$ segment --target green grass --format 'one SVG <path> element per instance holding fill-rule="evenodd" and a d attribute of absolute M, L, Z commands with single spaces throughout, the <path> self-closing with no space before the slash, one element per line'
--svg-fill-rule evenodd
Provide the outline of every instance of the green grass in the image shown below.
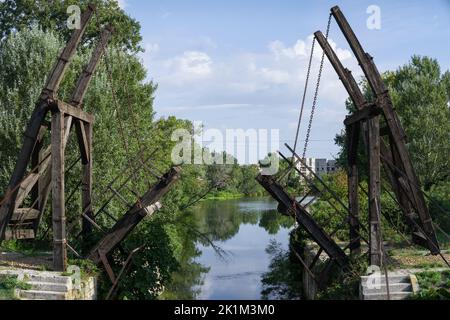
<path fill-rule="evenodd" d="M 204 198 L 206 199 L 204 200 L 224 200 L 237 199 L 245 197 L 245 195 L 241 193 L 228 191 L 219 191 L 214 193 L 213 193 Z"/>
<path fill-rule="evenodd" d="M 0 250 L 8 252 L 20 253 L 26 256 L 38 256 L 46 254 L 50 250 L 47 246 L 42 243 L 35 241 L 32 243 L 26 243 L 15 240 L 7 240 L 2 242 L 0 246 Z"/>
<path fill-rule="evenodd" d="M 0 300 L 14 300 L 18 299 L 15 295 L 15 289 L 27 290 L 31 289 L 31 285 L 28 284 L 22 281 L 17 280 L 17 276 L 7 275 L 0 275 Z"/>
<path fill-rule="evenodd" d="M 68 262 L 69 265 L 75 265 L 79 267 L 80 269 L 81 275 L 81 279 L 86 279 L 89 277 L 97 276 L 99 274 L 99 270 L 97 266 L 91 261 L 86 259 L 70 259 Z M 65 276 L 70 276 L 73 274 L 68 272 L 63 272 L 62 275 Z"/>
<path fill-rule="evenodd" d="M 419 284 L 420 291 L 413 296 L 412 295 L 412 299 L 419 300 L 450 300 L 450 270 L 441 272 L 431 271 L 426 271 L 416 274 Z"/>

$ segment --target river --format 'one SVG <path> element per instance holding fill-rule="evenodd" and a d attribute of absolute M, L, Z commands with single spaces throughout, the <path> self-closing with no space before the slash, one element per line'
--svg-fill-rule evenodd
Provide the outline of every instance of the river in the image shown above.
<path fill-rule="evenodd" d="M 189 249 L 188 241 L 185 242 L 185 249 L 183 269 L 174 276 L 173 283 L 165 294 L 165 298 L 194 299 L 257 299 L 266 298 L 271 299 L 282 298 L 273 293 L 286 291 L 285 284 L 270 283 L 281 277 L 285 277 L 284 267 L 289 245 L 289 234 L 294 224 L 291 218 L 283 216 L 276 211 L 277 203 L 268 198 L 252 198 L 232 200 L 210 200 L 199 203 L 188 214 L 187 221 L 196 228 L 187 234 L 196 234 L 195 248 Z"/>

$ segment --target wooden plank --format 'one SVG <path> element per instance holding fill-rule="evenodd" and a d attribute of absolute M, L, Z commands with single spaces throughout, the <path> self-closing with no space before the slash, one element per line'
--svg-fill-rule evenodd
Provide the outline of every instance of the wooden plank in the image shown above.
<path fill-rule="evenodd" d="M 97 264 L 101 262 L 101 257 L 99 256 L 99 252 L 103 252 L 107 255 L 111 253 L 120 243 L 148 214 L 148 208 L 155 205 L 170 189 L 174 183 L 178 180 L 181 171 L 181 167 L 173 167 L 162 177 L 158 183 L 148 190 L 124 216 L 118 220 L 112 228 L 108 232 L 93 248 L 87 258 Z"/>
<path fill-rule="evenodd" d="M 101 32 L 100 40 L 95 49 L 88 64 L 86 65 L 79 78 L 74 91 L 71 98 L 71 104 L 77 107 L 81 107 L 87 88 L 91 80 L 93 74 L 100 60 L 111 37 L 113 30 L 112 26 L 108 26 Z"/>
<path fill-rule="evenodd" d="M 8 240 L 16 240 L 33 239 L 35 238 L 35 234 L 33 230 L 34 229 L 16 229 L 10 230 L 12 229 L 7 229 L 5 235 L 5 239 Z"/>
<path fill-rule="evenodd" d="M 362 109 L 361 110 L 357 110 L 351 115 L 346 117 L 345 121 L 344 119 L 344 124 L 347 126 L 376 116 L 382 113 L 382 109 L 372 104 L 373 105 L 368 105 Z"/>
<path fill-rule="evenodd" d="M 7 189 L 4 194 L 10 194 L 9 200 L 4 202 L 0 209 L 0 240 L 3 239 L 4 233 L 6 229 L 6 226 L 14 210 L 17 194 L 17 190 L 13 192 L 25 175 L 28 164 L 41 127 L 41 124 L 45 117 L 48 111 L 48 106 L 45 102 L 41 102 L 34 110 L 24 136 L 24 139 L 20 153 L 17 159 L 17 161 Z"/>
<path fill-rule="evenodd" d="M 54 95 L 57 91 L 60 83 L 69 64 L 86 29 L 88 23 L 92 16 L 95 9 L 93 5 L 89 4 L 86 11 L 82 14 L 80 24 L 80 28 L 74 30 L 70 39 L 61 53 L 59 58 L 54 67 L 49 77 L 42 93 L 41 98 L 45 100 L 49 98 L 53 100 Z"/>
<path fill-rule="evenodd" d="M 15 204 L 15 209 L 19 207 L 23 202 L 26 197 L 30 192 L 38 180 L 40 176 L 36 173 L 32 173 L 21 183 L 18 192 Z"/>
<path fill-rule="evenodd" d="M 400 184 L 398 180 L 398 175 L 396 175 L 392 167 L 391 169 L 385 170 L 385 172 L 393 190 L 397 200 L 405 218 L 407 223 L 414 229 L 417 229 L 410 220 L 412 215 L 415 214 L 411 203 L 406 196 L 409 191 L 403 189 Z M 380 138 L 380 152 L 382 156 L 382 160 L 384 164 L 388 162 L 393 164 L 393 157 L 392 153 L 390 149 L 386 144 L 383 139 Z M 381 131 L 380 134 L 381 137 Z"/>
<path fill-rule="evenodd" d="M 40 155 L 42 151 L 43 145 L 43 139 L 47 131 L 47 127 L 42 125 L 41 124 L 41 128 L 38 134 L 37 140 L 31 156 L 31 167 L 34 168 L 39 166 L 40 168 Z M 39 196 L 39 179 L 36 184 L 33 187 L 31 191 L 31 203 L 36 203 L 35 208 L 38 204 L 37 200 Z M 16 206 L 17 208 L 17 204 L 16 202 Z"/>
<path fill-rule="evenodd" d="M 84 212 L 87 217 L 86 219 L 83 215 L 82 226 L 82 234 L 85 239 L 92 233 L 92 225 L 88 219 L 95 221 L 92 205 L 92 189 L 93 185 L 92 180 L 92 159 L 93 147 L 92 143 L 93 133 L 92 124 L 83 124 L 79 123 L 85 128 L 86 137 L 85 135 L 86 140 L 87 156 L 88 161 L 82 164 L 82 189 L 81 193 L 82 197 L 82 212 Z"/>
<path fill-rule="evenodd" d="M 51 108 L 56 108 L 61 112 L 71 116 L 84 122 L 94 123 L 95 118 L 93 115 L 86 112 L 81 109 L 71 105 L 61 100 L 54 100 L 51 104 Z"/>
<path fill-rule="evenodd" d="M 10 222 L 13 223 L 16 221 L 25 220 L 33 220 L 37 218 L 39 214 L 39 210 L 32 208 L 19 208 L 15 210 Z"/>
<path fill-rule="evenodd" d="M 60 112 L 53 113 L 52 122 L 51 150 L 52 156 L 52 216 L 53 238 L 53 255 L 54 271 L 65 271 L 67 264 L 67 254 L 65 228 L 65 206 L 64 183 L 64 114 Z"/>
<path fill-rule="evenodd" d="M 379 120 L 378 116 L 368 120 L 368 140 L 369 144 L 368 148 L 369 166 L 369 186 L 368 190 L 369 196 L 369 260 L 371 265 L 381 266 L 382 256 L 382 244 L 380 220 L 381 208 L 380 170 L 380 151 Z"/>
<path fill-rule="evenodd" d="M 91 154 L 89 150 L 92 148 L 92 140 L 88 139 L 84 123 L 76 119 L 75 123 L 77 139 L 81 157 L 81 161 L 83 165 L 88 164 L 91 160 Z"/>
<path fill-rule="evenodd" d="M 256 179 L 265 190 L 280 204 L 289 210 L 291 214 L 310 236 L 330 257 L 335 259 L 338 264 L 343 268 L 348 267 L 349 260 L 348 259 L 344 252 L 315 221 L 311 215 L 293 198 L 288 195 L 283 189 L 274 179 L 272 176 L 268 176 L 258 175 Z"/>
<path fill-rule="evenodd" d="M 39 214 L 39 210 L 31 208 L 19 208 L 15 210 L 10 221 L 12 222 L 16 221 L 25 220 L 32 220 L 37 218 Z"/>
<path fill-rule="evenodd" d="M 348 143 L 348 156 L 347 154 L 348 162 L 348 193 L 349 209 L 351 213 L 349 216 L 349 233 L 350 245 L 349 247 L 352 254 L 356 254 L 360 253 L 361 242 L 360 241 L 360 230 L 358 221 L 359 213 L 359 198 L 358 193 L 359 179 L 357 161 L 358 144 L 360 131 L 360 124 L 355 124 L 346 127 Z"/>
<path fill-rule="evenodd" d="M 68 115 L 66 116 L 65 117 L 65 121 L 64 128 L 66 128 L 64 136 L 64 147 L 66 146 L 70 136 L 71 126 L 72 128 L 73 117 L 69 115 Z"/>
<path fill-rule="evenodd" d="M 40 167 L 39 169 L 40 179 L 38 187 L 39 187 L 39 196 L 38 203 L 39 217 L 35 220 L 34 229 L 36 235 L 46 207 L 51 189 L 51 172 L 52 174 L 51 165 L 51 155 L 49 159 L 49 164 L 45 167 Z M 46 153 L 51 153 L 51 146 L 50 146 L 42 152 L 41 156 L 41 160 L 46 157 Z"/>
<path fill-rule="evenodd" d="M 377 97 L 376 102 L 379 107 L 383 109 L 384 116 L 391 133 L 392 140 L 398 153 L 409 181 L 407 183 L 411 185 L 412 196 L 423 228 L 430 240 L 429 247 L 430 251 L 434 254 L 438 254 L 440 251 L 435 232 L 434 231 L 431 217 L 422 192 L 420 189 L 420 182 L 416 175 L 408 152 L 406 146 L 406 135 L 394 110 L 391 99 L 379 71 L 373 61 L 372 57 L 364 51 L 360 43 L 346 19 L 338 7 L 334 6 L 331 11 L 357 59 L 365 75 L 370 86 Z"/>
<path fill-rule="evenodd" d="M 336 54 L 323 34 L 319 31 L 314 33 L 315 38 L 322 48 L 327 56 L 327 57 L 335 70 L 348 93 L 354 104 L 357 108 L 362 109 L 367 103 L 356 81 L 352 75 L 350 70 L 346 69 L 342 64 Z"/>

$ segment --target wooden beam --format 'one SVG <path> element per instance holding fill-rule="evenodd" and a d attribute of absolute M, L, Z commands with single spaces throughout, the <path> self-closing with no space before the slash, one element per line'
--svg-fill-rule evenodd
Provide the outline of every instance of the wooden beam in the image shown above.
<path fill-rule="evenodd" d="M 310 236 L 330 257 L 335 259 L 338 264 L 344 269 L 348 266 L 349 261 L 344 252 L 315 221 L 311 215 L 293 198 L 288 195 L 280 185 L 276 182 L 272 176 L 259 175 L 255 178 L 265 190 L 280 204 L 289 210 L 291 214 L 306 231 Z"/>
<path fill-rule="evenodd" d="M 52 117 L 52 134 L 51 138 L 52 168 L 52 215 L 53 237 L 53 255 L 54 271 L 65 271 L 67 266 L 67 252 L 66 243 L 65 220 L 65 206 L 64 183 L 64 114 L 61 112 L 55 112 Z"/>
<path fill-rule="evenodd" d="M 365 52 L 345 17 L 340 10 L 338 6 L 331 8 L 331 12 L 353 51 L 366 77 L 369 84 L 376 96 L 376 103 L 383 111 L 385 119 L 390 131 L 392 139 L 408 179 L 407 183 L 411 185 L 412 196 L 423 228 L 430 240 L 429 245 L 430 252 L 437 255 L 440 251 L 439 246 L 433 227 L 431 217 L 422 192 L 420 189 L 420 182 L 415 173 L 406 145 L 406 135 L 394 110 L 390 96 L 381 76 L 371 56 Z"/>
<path fill-rule="evenodd" d="M 10 230 L 10 229 L 6 231 L 5 238 L 7 240 L 16 240 L 33 239 L 35 238 L 35 234 L 33 230 L 31 229 L 16 229 Z"/>
<path fill-rule="evenodd" d="M 12 215 L 11 221 L 31 220 L 33 220 L 37 218 L 39 214 L 39 211 L 35 209 L 31 208 L 19 208 L 15 210 L 13 216 Z"/>
<path fill-rule="evenodd" d="M 326 39 L 319 30 L 315 34 L 316 39 L 321 46 L 346 89 L 355 105 L 358 110 L 364 109 L 368 104 L 363 95 L 350 71 L 344 68 L 333 49 L 331 47 Z M 390 150 L 386 147 L 381 149 L 382 163 L 389 177 L 391 177 L 390 181 L 394 190 L 399 190 L 399 193 L 396 193 L 397 199 L 400 204 L 405 204 L 404 200 L 407 196 L 403 191 L 396 187 L 399 185 L 398 179 L 398 175 L 395 174 L 395 170 L 385 160 L 388 156 L 387 151 Z M 404 206 L 402 210 L 407 220 L 409 219 L 409 215 L 411 211 L 408 206 Z M 365 124 L 363 122 L 364 142 L 368 146 L 367 137 L 367 129 Z M 433 252 L 435 245 L 430 241 L 426 247 Z M 384 140 L 380 139 L 380 146 L 385 146 Z M 402 168 L 402 163 L 397 164 Z M 419 208 L 414 210 L 419 211 Z"/>
<path fill-rule="evenodd" d="M 39 189 L 39 197 L 38 204 L 39 216 L 35 221 L 34 228 L 35 234 L 37 234 L 40 222 L 41 222 L 43 214 L 45 210 L 48 200 L 51 189 L 51 179 L 52 175 L 51 164 L 51 155 L 47 166 L 41 166 L 39 169 L 40 180 L 38 185 Z M 49 146 L 41 153 L 40 158 L 41 162 L 47 155 L 51 153 L 51 146 Z"/>
<path fill-rule="evenodd" d="M 349 94 L 354 104 L 357 108 L 362 109 L 367 103 L 356 81 L 352 75 L 350 70 L 346 69 L 342 64 L 336 54 L 323 34 L 319 30 L 313 34 L 320 45 L 324 51 L 333 67 L 338 75 L 345 88 Z"/>
<path fill-rule="evenodd" d="M 94 123 L 95 118 L 93 115 L 86 112 L 81 109 L 71 105 L 61 100 L 54 100 L 54 101 L 51 105 L 52 109 L 57 108 L 60 112 L 64 113 L 84 122 Z"/>
<path fill-rule="evenodd" d="M 70 39 L 66 45 L 54 67 L 52 71 L 42 92 L 41 99 L 47 100 L 48 98 L 53 99 L 54 95 L 57 91 L 60 83 L 81 39 L 86 29 L 87 25 L 93 14 L 96 8 L 93 5 L 89 4 L 86 11 L 82 14 L 80 24 L 80 28 L 74 30 Z"/>
<path fill-rule="evenodd" d="M 71 104 L 77 107 L 81 107 L 87 88 L 91 80 L 93 74 L 100 60 L 111 37 L 113 30 L 112 26 L 108 26 L 101 32 L 100 40 L 95 49 L 88 64 L 86 65 L 79 78 L 74 91 L 71 98 Z"/>
<path fill-rule="evenodd" d="M 82 234 L 84 239 L 88 238 L 92 232 L 92 225 L 89 219 L 95 221 L 92 205 L 92 189 L 93 185 L 92 178 L 92 154 L 93 152 L 92 147 L 93 147 L 92 143 L 93 133 L 92 124 L 89 123 L 83 124 L 80 123 L 83 127 L 86 134 L 85 136 L 86 142 L 85 144 L 87 149 L 87 157 L 88 161 L 82 164 L 82 189 L 81 193 L 82 197 L 82 212 L 86 214 L 86 219 L 83 214 L 82 227 Z"/>
<path fill-rule="evenodd" d="M 352 254 L 356 254 L 360 253 L 361 242 L 360 241 L 359 214 L 359 196 L 358 192 L 359 180 L 357 161 L 358 144 L 360 131 L 360 124 L 357 123 L 346 127 L 346 134 L 348 141 L 348 152 L 347 156 L 348 162 L 348 197 L 350 214 L 349 215 L 349 233 L 350 245 L 349 247 Z"/>
<path fill-rule="evenodd" d="M 69 115 L 65 115 L 65 121 L 64 128 L 67 128 L 67 130 L 65 130 L 64 139 L 64 146 L 66 146 L 70 135 L 70 129 L 72 126 L 73 121 L 73 117 Z"/>
<path fill-rule="evenodd" d="M 37 140 L 31 156 L 31 167 L 34 168 L 39 167 L 39 169 L 41 165 L 40 163 L 41 159 L 40 156 L 42 151 L 43 145 L 43 139 L 47 131 L 47 127 L 42 125 L 41 124 L 41 128 L 38 134 Z M 37 182 L 34 186 L 31 191 L 31 203 L 36 203 L 35 208 L 39 207 L 38 206 L 39 190 L 39 178 Z M 17 204 L 16 202 L 16 206 L 17 208 Z"/>
<path fill-rule="evenodd" d="M 45 117 L 48 111 L 48 106 L 46 102 L 40 102 L 34 110 L 24 136 L 24 140 L 13 172 L 7 189 L 5 195 L 9 194 L 10 195 L 8 200 L 4 202 L 0 209 L 0 240 L 4 239 L 4 237 L 6 226 L 12 215 L 14 210 L 16 198 L 18 191 L 14 191 L 25 175 L 26 170 L 35 144 L 37 140 L 38 134 L 41 128 L 41 124 Z"/>
<path fill-rule="evenodd" d="M 172 186 L 178 179 L 181 171 L 181 167 L 173 167 L 161 178 L 159 182 L 146 192 L 124 216 L 118 220 L 105 236 L 94 246 L 87 258 L 97 264 L 101 262 L 101 258 L 98 252 L 102 252 L 106 255 L 110 254 L 131 231 L 138 225 L 140 221 L 153 212 L 149 212 L 149 209 L 156 210 L 155 204 L 169 191 Z"/>
<path fill-rule="evenodd" d="M 374 117 L 377 116 L 382 113 L 381 109 L 375 105 L 369 105 L 360 110 L 356 110 L 352 115 L 345 117 L 347 118 L 343 121 L 346 126 L 360 122 Z"/>
<path fill-rule="evenodd" d="M 4 238 L 6 226 L 13 213 L 15 200 L 17 195 L 17 191 L 13 192 L 14 189 L 24 177 L 33 149 L 37 140 L 38 134 L 42 123 L 44 123 L 45 117 L 48 111 L 48 105 L 47 100 L 52 99 L 57 91 L 66 69 L 76 50 L 77 46 L 81 39 L 86 29 L 87 24 L 91 17 L 95 8 L 89 4 L 87 9 L 83 14 L 81 18 L 81 28 L 74 31 L 71 37 L 52 70 L 49 76 L 40 98 L 34 110 L 24 136 L 23 144 L 7 189 L 5 194 L 10 194 L 9 200 L 4 203 L 0 209 L 0 241 Z"/>
<path fill-rule="evenodd" d="M 378 116 L 368 120 L 368 140 L 369 144 L 368 148 L 369 166 L 369 247 L 369 260 L 371 265 L 381 266 L 382 256 L 382 244 L 380 218 L 381 211 L 380 164 L 380 147 L 379 124 L 379 118 Z"/>

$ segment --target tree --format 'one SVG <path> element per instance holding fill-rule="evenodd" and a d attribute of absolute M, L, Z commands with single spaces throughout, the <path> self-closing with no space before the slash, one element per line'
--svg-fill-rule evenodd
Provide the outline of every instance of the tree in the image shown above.
<path fill-rule="evenodd" d="M 65 42 L 68 40 L 72 32 L 67 26 L 67 21 L 69 17 L 66 9 L 71 5 L 78 5 L 83 13 L 89 3 L 96 5 L 98 16 L 93 17 L 86 30 L 83 42 L 90 45 L 94 39 L 96 39 L 100 31 L 99 27 L 107 23 L 112 23 L 115 29 L 115 34 L 112 41 L 114 45 L 134 52 L 141 51 L 140 42 L 142 38 L 140 34 L 140 24 L 134 19 L 128 16 L 119 6 L 117 0 L 60 0 L 56 1 L 52 0 L 5 0 L 0 2 L 0 36 L 2 39 L 14 32 L 30 28 L 34 26 L 38 26 L 44 31 L 49 31 L 62 36 Z"/>
<path fill-rule="evenodd" d="M 174 143 L 167 138 L 174 129 L 191 126 L 189 122 L 171 118 L 154 120 L 153 97 L 157 85 L 146 81 L 146 72 L 136 55 L 123 52 L 123 48 L 109 47 L 106 62 L 100 63 L 87 92 L 84 103 L 84 109 L 95 115 L 94 132 L 94 189 L 93 193 L 94 209 L 98 209 L 109 195 L 104 189 L 123 168 L 129 165 L 129 159 L 134 158 L 144 146 L 147 152 L 157 149 L 152 164 L 164 171 L 171 165 L 170 151 Z M 64 43 L 62 39 L 52 32 L 45 32 L 37 26 L 10 34 L 0 42 L 0 134 L 0 190 L 5 190 L 22 143 L 24 131 L 46 79 Z M 174 221 L 179 213 L 178 205 L 182 199 L 188 197 L 187 190 L 182 184 L 164 198 L 164 209 L 152 219 L 142 224 L 124 243 L 125 247 L 134 248 L 142 244 L 149 244 L 136 257 L 137 261 L 150 261 L 147 265 L 137 265 L 134 272 L 121 287 L 124 296 L 131 298 L 152 298 L 170 278 L 170 274 L 176 267 L 176 256 L 172 248 L 178 240 L 165 226 L 168 221 Z M 82 67 L 90 57 L 90 49 L 77 54 L 68 70 L 58 93 L 60 98 L 67 101 Z M 77 187 L 81 169 L 78 164 L 66 177 L 66 192 L 69 193 Z M 76 141 L 73 134 L 66 149 L 66 162 L 71 163 L 76 160 L 78 151 Z M 67 221 L 77 221 L 80 217 L 79 201 L 71 201 L 67 206 Z M 132 181 L 134 187 L 140 195 L 148 188 L 148 175 Z M 125 213 L 124 208 L 116 204 L 109 211 L 117 217 Z M 51 216 L 47 211 L 40 230 L 45 230 L 47 225 L 51 225 Z M 111 227 L 111 222 L 99 216 L 98 223 L 106 228 Z M 76 245 L 74 237 L 79 229 L 74 229 L 69 233 L 71 245 Z"/>
<path fill-rule="evenodd" d="M 391 91 L 392 99 L 408 138 L 408 148 L 412 158 L 415 169 L 421 179 L 425 190 L 429 190 L 434 185 L 442 181 L 446 181 L 450 176 L 450 108 L 449 104 L 450 98 L 449 90 L 450 76 L 449 72 L 442 74 L 437 60 L 426 57 L 413 56 L 409 64 L 403 66 L 393 73 L 388 73 L 386 77 L 387 83 Z"/>
<path fill-rule="evenodd" d="M 413 56 L 410 62 L 393 72 L 387 72 L 382 76 L 390 91 L 394 107 L 399 117 L 407 136 L 407 146 L 415 169 L 422 183 L 425 190 L 429 190 L 435 185 L 442 181 L 446 181 L 450 175 L 450 108 L 449 104 L 450 98 L 450 75 L 448 71 L 442 75 L 439 64 L 436 60 L 427 57 Z M 339 157 L 339 163 L 346 168 L 346 149 L 345 132 L 336 137 L 336 143 L 342 147 Z M 359 151 L 359 156 L 362 172 L 365 168 L 366 158 L 362 142 L 360 142 Z M 369 102 L 373 100 L 373 95 L 365 82 L 362 89 Z M 347 100 L 346 106 L 350 113 L 355 110 L 353 104 Z"/>

